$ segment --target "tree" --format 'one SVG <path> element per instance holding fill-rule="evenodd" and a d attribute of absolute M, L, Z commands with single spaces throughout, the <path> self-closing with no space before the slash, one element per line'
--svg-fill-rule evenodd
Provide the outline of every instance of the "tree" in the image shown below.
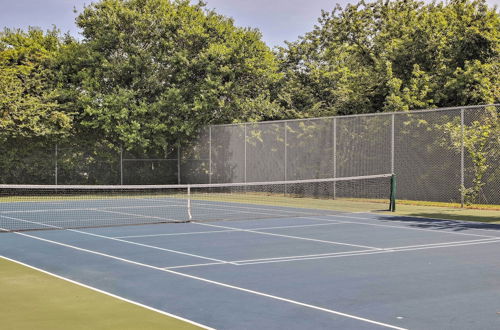
<path fill-rule="evenodd" d="M 40 137 L 47 138 L 68 135 L 72 121 L 72 114 L 63 111 L 57 101 L 58 95 L 54 82 L 54 78 L 50 68 L 50 64 L 61 45 L 59 34 L 55 29 L 46 33 L 38 29 L 31 28 L 26 31 L 6 29 L 0 33 L 0 141 L 19 138 L 35 138 Z"/>
<path fill-rule="evenodd" d="M 188 0 L 173 1 L 163 0 L 104 0 L 86 7 L 76 20 L 83 32 L 84 40 L 76 58 L 71 54 L 67 54 L 68 61 L 60 62 L 61 70 L 73 77 L 66 78 L 70 85 L 78 86 L 75 105 L 79 112 L 77 121 L 97 138 L 105 138 L 117 145 L 123 144 L 127 149 L 140 148 L 145 150 L 163 148 L 192 137 L 200 127 L 209 124 L 263 119 L 275 117 L 279 110 L 279 106 L 271 101 L 269 86 L 279 78 L 275 56 L 260 39 L 260 33 L 255 30 L 235 27 L 232 20 L 205 9 L 202 3 L 192 6 Z"/>
<path fill-rule="evenodd" d="M 280 66 L 284 74 L 279 95 L 282 106 L 292 109 L 291 115 L 314 116 L 407 110 L 422 108 L 500 102 L 500 82 L 498 76 L 500 57 L 500 16 L 494 8 L 488 8 L 484 0 L 454 0 L 427 4 L 416 0 L 405 0 L 369 2 L 362 1 L 344 8 L 338 6 L 331 12 L 323 12 L 316 27 L 296 42 L 290 43 L 279 51 Z"/>
<path fill-rule="evenodd" d="M 500 160 L 500 119 L 498 109 L 494 106 L 486 107 L 484 111 L 472 114 L 476 117 L 463 125 L 458 118 L 443 125 L 437 125 L 436 129 L 445 133 L 446 138 L 441 143 L 446 147 L 457 152 L 461 152 L 462 147 L 472 165 L 470 171 L 472 175 L 472 184 L 467 187 L 465 185 L 461 187 L 461 192 L 465 204 L 469 205 L 480 202 L 480 195 L 482 188 L 485 184 L 484 179 L 486 173 L 496 161 Z"/>
<path fill-rule="evenodd" d="M 52 65 L 57 54 L 64 45 L 67 38 L 62 38 L 56 29 L 45 32 L 35 28 L 30 28 L 26 31 L 5 29 L 0 35 L 0 183 L 53 183 L 53 147 L 56 142 L 71 135 L 73 119 L 73 114 L 65 109 L 59 101 L 59 94 Z"/>

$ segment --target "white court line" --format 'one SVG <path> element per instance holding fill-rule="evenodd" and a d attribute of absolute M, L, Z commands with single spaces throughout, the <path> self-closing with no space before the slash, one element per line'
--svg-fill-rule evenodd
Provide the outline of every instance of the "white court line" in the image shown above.
<path fill-rule="evenodd" d="M 345 215 L 354 214 L 370 214 L 378 216 L 385 216 L 393 218 L 399 217 L 412 218 L 419 218 L 446 221 L 457 222 L 455 223 L 471 224 L 471 222 L 458 220 L 434 218 L 415 216 L 394 215 L 386 214 L 381 214 L 370 212 L 347 212 L 323 209 L 319 209 L 316 211 L 329 212 L 339 212 L 337 213 L 312 215 L 315 217 L 344 217 L 358 219 L 373 220 L 378 221 L 380 220 L 368 217 L 350 217 Z M 282 214 L 287 213 L 298 214 L 302 213 L 306 216 L 293 216 L 299 218 L 308 218 L 307 216 L 311 216 L 311 212 L 305 212 L 293 210 L 286 210 L 294 207 L 292 206 L 275 206 L 275 208 L 271 205 L 253 206 L 255 207 L 248 206 L 224 205 L 224 208 L 235 208 L 257 210 L 266 210 L 278 212 Z M 434 229 L 414 228 L 399 226 L 392 226 L 392 227 L 412 230 L 416 230 L 438 232 Z M 446 233 L 461 235 L 466 235 L 484 237 L 499 237 L 486 235 L 451 232 L 447 231 Z M 362 224 L 378 226 L 389 226 L 391 225 L 374 224 L 351 222 L 357 224 Z M 477 228 L 471 229 L 473 230 L 495 231 L 491 229 Z M 310 219 L 332 221 L 336 221 L 333 219 L 318 219 L 308 217 Z M 408 224 L 407 222 L 399 220 L 391 220 L 399 223 Z M 198 205 L 214 205 L 212 204 L 207 204 L 201 203 Z M 268 206 L 272 208 L 263 207 L 265 206 Z M 349 221 L 344 223 L 350 223 Z"/>
<path fill-rule="evenodd" d="M 484 244 L 495 243 L 499 243 L 500 241 L 500 237 L 495 239 L 474 240 L 469 242 L 465 241 L 464 243 L 449 244 L 445 244 L 436 246 L 408 247 L 403 247 L 395 248 L 394 250 L 395 252 L 404 251 L 415 251 L 425 249 L 441 248 L 462 246 L 475 245 Z"/>
<path fill-rule="evenodd" d="M 47 271 L 27 264 L 4 256 L 0 255 L 0 258 L 4 259 L 9 261 L 40 272 L 51 276 L 65 281 L 82 287 L 111 297 L 146 309 L 163 315 L 177 319 L 208 330 L 215 330 L 215 329 L 188 319 L 154 308 L 140 303 L 111 293 L 76 281 Z"/>
<path fill-rule="evenodd" d="M 356 253 L 375 252 L 393 252 L 389 249 L 368 249 L 364 250 L 355 250 L 340 252 L 325 253 L 319 254 L 301 255 L 282 257 L 266 258 L 237 260 L 231 261 L 238 265 L 246 264 L 247 262 L 260 261 L 284 260 L 289 259 L 306 258 L 310 257 L 325 256 L 331 256 L 349 254 Z"/>
<path fill-rule="evenodd" d="M 248 264 L 252 264 L 253 261 L 258 261 L 277 260 L 279 261 L 289 259 L 294 259 L 301 260 L 298 258 L 305 258 L 319 256 L 331 256 L 356 253 L 375 252 L 373 251 L 382 252 L 379 250 L 370 249 L 366 250 L 350 251 L 330 253 L 316 254 L 307 255 L 291 256 L 284 257 L 264 258 L 257 259 L 235 260 L 231 261 L 234 265 L 239 266 Z M 173 266 L 161 267 L 164 269 L 174 269 L 183 268 L 198 267 L 210 265 L 222 265 L 228 263 L 201 263 L 197 264 L 183 265 L 177 266 Z M 389 249 L 385 252 L 391 252 Z"/>
<path fill-rule="evenodd" d="M 244 232 L 251 232 L 265 235 L 274 236 L 278 236 L 296 239 L 312 241 L 330 244 L 351 246 L 356 247 L 373 249 L 377 249 L 376 247 L 372 247 L 368 246 L 351 244 L 338 242 L 319 240 L 301 237 L 295 236 L 277 234 L 264 232 L 255 231 L 247 229 L 243 229 L 232 227 L 223 226 L 204 223 L 198 222 L 190 222 L 197 225 L 201 225 L 227 229 Z M 113 213 L 124 215 L 131 215 L 144 218 L 150 218 L 157 219 L 165 221 L 166 220 L 175 222 L 175 220 L 167 218 L 152 216 L 147 216 L 138 214 L 121 212 L 116 211 L 102 210 L 98 210 L 98 212 Z M 180 220 L 176 222 L 181 222 Z"/>
<path fill-rule="evenodd" d="M 347 216 L 350 214 L 372 214 L 378 216 L 385 216 L 393 218 L 399 217 L 414 218 L 410 216 L 380 214 L 369 212 L 341 212 L 329 214 L 323 214 L 313 215 L 314 218 L 311 217 L 311 212 L 306 212 L 291 210 L 286 210 L 294 207 L 280 206 L 272 208 L 263 207 L 268 205 L 265 205 L 252 207 L 250 206 L 224 205 L 224 208 L 233 208 L 257 210 L 266 210 L 278 212 L 282 214 L 288 213 L 297 214 L 303 214 L 306 216 L 292 216 L 295 218 L 300 218 L 329 221 L 336 221 L 340 222 L 342 220 L 328 219 L 318 219 L 315 217 L 338 217 L 378 221 L 380 220 L 368 217 L 361 217 Z M 350 222 L 346 222 L 344 223 L 362 224 L 376 226 L 391 227 L 403 229 L 435 232 L 439 232 L 435 229 L 414 228 L 403 226 L 393 226 L 389 225 L 368 223 Z M 484 235 L 476 234 L 452 232 L 446 231 L 447 234 L 465 235 L 483 237 L 499 237 L 497 236 Z M 471 222 L 456 220 L 433 218 L 429 218 L 416 216 L 416 218 L 431 219 L 455 222 L 467 224 Z M 404 224 L 408 224 L 408 222 L 397 220 L 390 220 Z M 323 210 L 319 209 L 318 211 L 329 212 L 335 212 L 335 210 Z M 471 229 L 474 230 L 494 231 L 491 229 L 486 229 Z M 200 203 L 200 205 L 213 205 L 211 204 L 206 204 Z"/>
<path fill-rule="evenodd" d="M 306 208 L 297 208 L 293 206 L 277 206 L 262 204 L 245 204 L 246 205 L 256 205 L 254 206 L 249 206 L 227 205 L 230 204 L 243 204 L 245 203 L 239 202 L 224 202 L 223 207 L 224 209 L 229 208 L 245 209 L 252 210 L 251 213 L 259 213 L 254 210 L 261 211 L 271 211 L 276 213 L 260 213 L 264 214 L 274 215 L 282 217 L 284 213 L 290 213 L 294 215 L 298 214 L 311 215 L 311 211 L 321 211 L 321 215 L 328 215 L 327 212 L 335 212 L 335 210 L 312 209 L 308 212 L 295 210 L 298 209 L 308 209 Z M 212 209 L 217 209 L 222 207 L 215 201 L 212 203 L 197 203 L 201 200 L 193 200 L 193 207 L 198 207 L 198 205 L 211 206 Z"/>
<path fill-rule="evenodd" d="M 132 216 L 140 218 L 152 219 L 156 219 L 164 221 L 168 221 L 180 223 L 186 222 L 187 220 L 172 219 L 170 218 L 162 217 L 147 215 L 139 214 L 114 211 L 104 209 L 94 210 L 97 212 L 109 213 L 116 214 Z M 112 220 L 114 219 L 109 219 Z"/>
<path fill-rule="evenodd" d="M 397 250 L 401 249 L 414 248 L 428 247 L 437 246 L 454 245 L 455 244 L 470 243 L 486 241 L 493 241 L 500 240 L 500 237 L 496 238 L 488 238 L 473 240 L 458 241 L 446 242 L 438 243 L 420 244 L 404 246 L 401 246 L 391 247 L 391 249 Z"/>
<path fill-rule="evenodd" d="M 192 222 L 195 224 L 203 226 L 207 226 L 219 228 L 232 229 L 239 229 L 239 231 L 246 232 L 254 233 L 264 235 L 282 237 L 301 240 L 310 241 L 329 244 L 336 245 L 341 245 L 368 249 L 381 250 L 381 248 L 374 247 L 363 245 L 345 243 L 332 241 L 323 240 L 308 238 L 297 236 L 286 235 L 259 231 L 248 229 L 244 229 L 225 226 L 211 224 L 198 222 Z"/>
<path fill-rule="evenodd" d="M 111 218 L 107 217 L 109 218 L 98 218 L 78 219 L 58 220 L 49 220 L 46 222 L 52 224 L 63 223 L 88 222 L 102 221 L 119 220 L 133 220 L 137 217 L 116 218 Z"/>
<path fill-rule="evenodd" d="M 141 238 L 169 236 L 185 235 L 196 234 L 207 234 L 216 233 L 231 232 L 235 232 L 245 230 L 243 229 L 230 229 L 226 230 L 216 230 L 210 231 L 188 232 L 173 233 L 157 234 L 138 235 L 122 236 L 113 236 L 116 238 Z M 282 226 L 266 227 L 262 227 L 250 228 L 253 230 L 264 230 L 275 229 L 298 228 L 306 227 L 325 226 L 329 226 L 339 224 L 343 224 L 343 222 L 331 223 L 312 224 L 306 225 L 298 225 Z"/>
<path fill-rule="evenodd" d="M 181 265 L 177 266 L 161 267 L 163 269 L 172 269 L 187 268 L 198 267 L 202 266 L 217 265 L 222 265 L 226 264 L 227 266 L 227 263 L 213 262 L 215 263 L 203 263 L 197 264 Z"/>
<path fill-rule="evenodd" d="M 113 238 L 146 238 L 154 237 L 175 236 L 193 235 L 204 234 L 220 233 L 229 232 L 234 232 L 239 230 L 214 230 L 212 231 L 208 231 L 188 232 L 173 233 L 157 234 L 137 235 L 121 236 L 113 236 Z"/>
<path fill-rule="evenodd" d="M 202 223 L 198 223 L 194 222 L 194 224 L 212 227 L 228 229 L 243 232 L 249 232 L 264 235 L 282 237 L 316 242 L 329 244 L 363 248 L 373 250 L 385 250 L 380 248 L 362 245 L 353 244 L 338 242 L 322 240 L 287 235 L 271 233 L 257 231 L 248 229 L 244 229 L 231 227 L 217 225 Z M 70 229 L 68 230 L 72 231 L 103 238 L 125 242 L 132 244 L 154 248 L 159 249 L 163 249 L 157 247 L 120 239 L 101 235 L 93 234 L 77 230 Z M 232 264 L 236 263 L 216 259 L 199 256 L 197 257 L 220 262 Z M 164 250 L 174 252 L 175 250 L 164 249 Z M 114 211 L 103 211 L 108 212 L 119 213 Z M 179 251 L 176 252 L 180 253 Z"/>
<path fill-rule="evenodd" d="M 139 243 L 131 241 L 110 237 L 82 231 L 71 229 L 67 230 L 70 231 L 79 233 L 92 236 L 121 242 L 139 246 L 154 249 L 188 256 L 202 259 L 214 261 L 220 263 L 234 264 L 234 263 L 219 259 L 207 257 L 175 250 L 163 248 L 151 245 Z"/>
<path fill-rule="evenodd" d="M 312 257 L 304 257 L 306 258 L 299 257 L 295 259 L 286 259 L 276 260 L 236 263 L 240 266 L 259 264 L 275 263 L 284 262 L 299 261 L 308 260 L 325 259 L 358 256 L 377 254 L 403 252 L 423 250 L 432 249 L 453 247 L 457 247 L 473 245 L 487 244 L 496 243 L 500 243 L 500 239 L 495 239 L 475 240 L 465 243 L 436 245 L 426 246 L 407 248 L 396 248 L 377 251 L 375 250 L 371 251 L 346 253 L 342 255 L 336 255 Z"/>
<path fill-rule="evenodd" d="M 182 220 L 156 216 L 140 214 L 126 212 L 114 211 L 110 210 L 107 208 L 103 208 L 99 209 L 92 209 L 93 211 L 98 212 L 110 213 L 124 215 L 129 215 L 141 218 L 146 218 L 159 219 L 165 221 L 165 220 L 173 222 L 181 223 L 184 222 L 188 222 L 188 220 Z M 240 212 L 234 211 L 236 212 L 224 212 L 224 214 L 240 214 L 251 213 L 249 212 Z M 212 221 L 223 221 L 227 219 L 219 219 L 217 218 Z M 265 213 L 259 213 L 261 214 L 276 216 L 277 217 L 278 215 L 271 214 Z M 259 212 L 252 212 L 252 214 L 258 213 Z M 203 207 L 197 207 L 200 208 L 205 208 Z M 242 219 L 240 220 L 244 220 L 246 219 Z M 196 219 L 195 221 L 192 222 L 196 222 Z M 109 219 L 112 220 L 114 219 Z M 206 220 L 209 221 L 211 220 Z"/>
<path fill-rule="evenodd" d="M 346 257 L 361 256 L 375 254 L 381 254 L 394 252 L 395 251 L 383 250 L 366 250 L 358 252 L 352 252 L 340 255 L 329 255 L 313 257 L 308 257 L 300 258 L 302 257 L 288 259 L 274 260 L 263 261 L 247 262 L 243 262 L 238 264 L 238 266 L 244 266 L 258 264 L 268 264 L 272 263 L 291 262 L 308 260 L 325 259 L 329 259 Z"/>
<path fill-rule="evenodd" d="M 66 229 L 59 227 L 51 225 L 46 224 L 42 224 L 31 221 L 18 218 L 9 217 L 4 215 L 0 215 L 0 217 L 8 218 L 9 219 L 24 222 L 31 223 L 44 226 L 51 228 L 64 230 L 78 233 L 91 236 L 112 240 L 139 246 L 152 249 L 183 255 L 197 258 L 219 262 L 233 264 L 227 261 L 193 254 L 180 251 L 176 250 L 168 249 L 150 245 L 120 239 L 92 233 L 74 229 Z"/>
<path fill-rule="evenodd" d="M 196 280 L 215 285 L 243 292 L 276 300 L 324 312 L 376 325 L 388 328 L 403 330 L 407 330 L 407 329 L 369 319 L 346 313 L 310 304 L 304 303 L 298 301 L 277 296 L 258 291 L 232 285 L 221 282 L 211 280 L 204 278 L 154 266 L 103 253 L 59 242 L 38 237 L 19 232 L 13 232 L 15 234 L 53 244 L 104 257 L 109 258 L 155 270 L 166 272 L 171 274 Z"/>
<path fill-rule="evenodd" d="M 230 261 L 238 266 L 242 266 L 255 264 L 305 260 L 318 259 L 323 259 L 337 257 L 344 257 L 391 252 L 396 252 L 415 251 L 425 249 L 451 247 L 500 242 L 500 238 L 496 239 L 485 239 L 436 243 L 407 246 L 391 247 L 380 250 L 371 249 L 365 250 L 330 253 L 291 256 L 283 257 L 266 258 L 239 260 L 232 260 Z M 208 265 L 224 264 L 222 263 L 202 263 L 200 264 L 187 265 L 168 267 L 164 267 L 164 269 L 186 268 L 191 267 L 196 267 Z"/>

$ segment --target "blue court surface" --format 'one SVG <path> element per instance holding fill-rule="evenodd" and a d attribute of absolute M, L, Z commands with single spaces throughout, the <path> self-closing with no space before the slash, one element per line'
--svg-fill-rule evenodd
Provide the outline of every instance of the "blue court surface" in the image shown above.
<path fill-rule="evenodd" d="M 138 303 L 190 320 L 207 328 L 228 329 L 500 329 L 500 226 L 472 223 L 394 216 L 378 213 L 360 213 L 320 212 L 316 215 L 286 216 L 286 209 L 264 206 L 261 211 L 267 218 L 244 220 L 133 225 L 95 228 L 39 230 L 0 233 L 0 255 Z M 61 201 L 61 203 L 24 203 L 23 208 L 0 211 L 0 223 L 25 222 L 35 223 L 41 219 L 55 226 L 61 221 L 69 222 L 76 217 L 84 216 L 93 221 L 112 217 L 133 223 L 135 217 L 156 220 L 161 217 L 161 207 L 137 208 L 120 211 L 86 201 L 80 202 Z M 204 204 L 206 208 L 220 209 L 216 202 Z M 252 204 L 243 212 L 256 212 Z M 233 204 L 233 209 L 246 207 L 241 204 Z"/>

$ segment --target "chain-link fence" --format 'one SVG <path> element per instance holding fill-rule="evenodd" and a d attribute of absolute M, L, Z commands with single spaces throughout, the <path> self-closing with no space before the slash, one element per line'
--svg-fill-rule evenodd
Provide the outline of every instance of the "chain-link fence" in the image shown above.
<path fill-rule="evenodd" d="M 500 105 L 493 105 L 401 112 L 321 118 L 210 126 L 205 129 L 192 147 L 208 157 L 197 172 L 207 174 L 198 182 L 209 183 L 312 179 L 395 173 L 398 179 L 398 198 L 410 200 L 479 204 L 500 204 Z"/>
<path fill-rule="evenodd" d="M 398 178 L 398 198 L 412 200 L 465 203 L 470 204 L 500 204 L 500 105 L 492 105 L 415 111 L 253 123 L 217 125 L 204 128 L 189 145 L 174 146 L 153 154 L 146 154 L 123 150 L 119 147 L 106 145 L 52 145 L 48 147 L 42 143 L 34 143 L 22 148 L 4 145 L 0 147 L 0 183 L 45 184 L 148 184 L 249 182 L 330 178 L 395 173 Z"/>

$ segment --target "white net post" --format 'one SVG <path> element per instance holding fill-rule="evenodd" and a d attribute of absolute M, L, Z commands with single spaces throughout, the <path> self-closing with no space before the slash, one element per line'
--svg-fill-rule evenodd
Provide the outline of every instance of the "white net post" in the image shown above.
<path fill-rule="evenodd" d="M 188 184 L 187 189 L 187 207 L 188 219 L 191 220 L 192 220 L 192 216 L 191 201 L 191 188 Z"/>

